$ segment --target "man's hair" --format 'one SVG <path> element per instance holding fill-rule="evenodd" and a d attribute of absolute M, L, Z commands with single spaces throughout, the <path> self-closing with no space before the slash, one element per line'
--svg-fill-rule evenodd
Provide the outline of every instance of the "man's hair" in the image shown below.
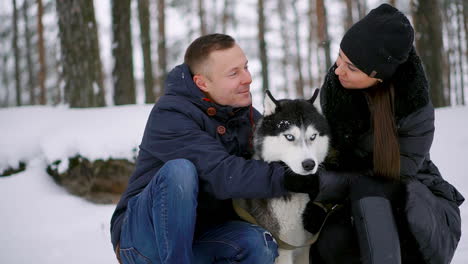
<path fill-rule="evenodd" d="M 228 35 L 215 33 L 216 34 L 211 34 L 202 36 L 193 41 L 189 46 L 186 51 L 184 58 L 184 62 L 189 68 L 192 74 L 207 73 L 203 71 L 203 65 L 209 57 L 212 52 L 218 50 L 223 50 L 231 48 L 235 45 L 235 41 L 232 37 Z"/>

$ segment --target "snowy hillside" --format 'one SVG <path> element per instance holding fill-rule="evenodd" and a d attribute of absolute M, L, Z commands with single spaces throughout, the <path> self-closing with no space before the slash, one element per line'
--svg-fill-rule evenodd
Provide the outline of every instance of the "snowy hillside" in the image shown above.
<path fill-rule="evenodd" d="M 68 194 L 64 189 L 56 185 L 44 169 L 49 162 L 79 153 L 90 158 L 130 158 L 133 154 L 133 150 L 140 142 L 146 120 L 151 109 L 149 105 L 142 106 L 126 106 L 97 109 L 75 109 L 44 107 L 28 107 L 0 109 L 0 121 L 2 128 L 0 132 L 0 171 L 9 166 L 16 166 L 20 160 L 28 163 L 26 171 L 7 177 L 0 177 L 0 211 L 3 215 L 0 219 L 0 263 L 15 264 L 45 263 L 50 264 L 74 263 L 103 264 L 117 263 L 114 257 L 110 241 L 109 222 L 115 205 L 96 205 Z M 431 156 L 447 180 L 452 183 L 464 194 L 468 197 L 468 107 L 438 109 L 436 113 L 436 133 Z M 468 260 L 468 239 L 464 234 L 455 257 L 452 263 L 461 264 Z M 464 233 L 468 232 L 468 202 L 462 206 L 463 227 Z"/>

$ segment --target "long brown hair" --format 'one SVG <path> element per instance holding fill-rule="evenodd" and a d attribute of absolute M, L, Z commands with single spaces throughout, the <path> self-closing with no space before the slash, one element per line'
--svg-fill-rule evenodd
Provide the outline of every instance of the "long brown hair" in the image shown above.
<path fill-rule="evenodd" d="M 379 83 L 373 87 L 367 89 L 366 93 L 369 103 L 371 114 L 371 123 L 373 127 L 374 142 L 373 143 L 373 163 L 374 167 L 373 171 L 375 176 L 389 179 L 397 181 L 400 177 L 400 152 L 395 118 L 394 115 L 394 87 L 391 82 Z"/>

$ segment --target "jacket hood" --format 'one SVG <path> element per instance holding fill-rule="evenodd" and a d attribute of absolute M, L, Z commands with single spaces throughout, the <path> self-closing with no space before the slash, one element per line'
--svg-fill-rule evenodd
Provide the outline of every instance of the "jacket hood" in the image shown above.
<path fill-rule="evenodd" d="M 198 98 L 200 99 L 205 97 L 202 91 L 197 87 L 193 81 L 192 76 L 188 67 L 185 63 L 177 66 L 169 72 L 165 85 L 165 95 L 175 95 L 187 97 L 192 98 Z"/>

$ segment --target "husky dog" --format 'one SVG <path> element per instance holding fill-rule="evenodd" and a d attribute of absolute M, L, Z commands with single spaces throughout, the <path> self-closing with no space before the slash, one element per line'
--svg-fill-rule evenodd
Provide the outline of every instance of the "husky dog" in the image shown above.
<path fill-rule="evenodd" d="M 254 158 L 269 162 L 282 161 L 296 174 L 305 175 L 316 173 L 320 164 L 324 161 L 328 153 L 330 136 L 327 122 L 321 111 L 320 103 L 317 99 L 318 88 L 310 100 L 275 100 L 268 90 L 264 102 L 264 117 L 257 123 L 254 138 Z M 285 197 L 266 199 L 241 199 L 234 201 L 235 205 L 252 216 L 258 224 L 273 234 L 277 241 L 279 240 L 295 247 L 287 249 L 282 248 L 282 243 L 279 243 L 279 256 L 276 260 L 276 264 L 309 263 L 309 247 L 307 243 L 314 235 L 305 230 L 303 224 L 303 213 L 310 199 L 308 194 L 296 193 L 291 193 Z"/>

